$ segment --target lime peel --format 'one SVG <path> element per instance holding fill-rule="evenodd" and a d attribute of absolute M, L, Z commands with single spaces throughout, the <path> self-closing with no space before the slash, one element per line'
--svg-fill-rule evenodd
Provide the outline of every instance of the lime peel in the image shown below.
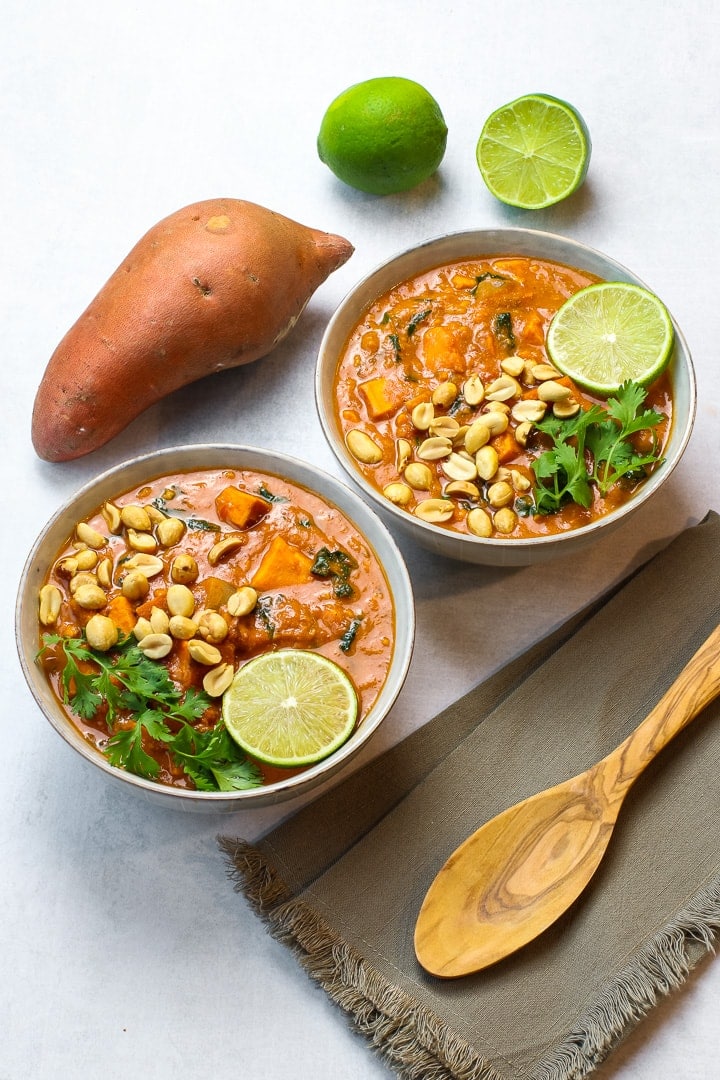
<path fill-rule="evenodd" d="M 652 293 L 643 287 L 629 282 L 599 282 L 580 290 L 567 299 L 554 316 L 547 333 L 546 346 L 552 363 L 581 387 L 602 397 L 616 392 L 624 382 L 633 381 L 646 387 L 656 380 L 669 364 L 674 344 L 674 330 L 671 318 L 664 304 Z"/>
<path fill-rule="evenodd" d="M 446 149 L 447 127 L 438 104 L 425 88 L 412 80 L 399 77 L 380 77 L 352 85 L 334 99 L 325 112 L 317 139 L 318 155 L 337 177 L 350 186 L 370 194 L 385 195 L 407 191 L 430 177 L 440 165 Z"/>
<path fill-rule="evenodd" d="M 334 752 L 348 739 L 356 724 L 358 712 L 358 697 L 351 680 L 342 668 L 323 654 L 301 649 L 279 649 L 254 657 L 240 668 L 223 697 L 222 712 L 225 725 L 230 735 L 247 754 L 266 764 L 285 768 L 306 766 L 322 760 Z"/>

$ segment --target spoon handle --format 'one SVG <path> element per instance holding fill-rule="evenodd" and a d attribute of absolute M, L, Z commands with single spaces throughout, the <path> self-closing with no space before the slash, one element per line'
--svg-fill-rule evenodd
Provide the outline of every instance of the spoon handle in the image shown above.
<path fill-rule="evenodd" d="M 613 796 L 622 798 L 635 780 L 663 748 L 681 731 L 720 693 L 720 626 L 717 626 L 689 661 L 657 704 L 632 733 L 610 754 L 598 766 L 604 774 L 617 771 L 612 780 Z"/>

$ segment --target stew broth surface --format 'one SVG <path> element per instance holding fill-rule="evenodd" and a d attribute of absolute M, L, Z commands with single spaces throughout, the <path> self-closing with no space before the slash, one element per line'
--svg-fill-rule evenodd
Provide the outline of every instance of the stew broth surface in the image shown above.
<path fill-rule="evenodd" d="M 499 520 L 488 495 L 489 485 L 502 479 L 514 489 L 500 530 L 496 524 L 491 535 L 512 539 L 554 534 L 585 525 L 627 502 L 644 478 L 616 483 L 603 499 L 595 489 L 592 505 L 586 508 L 570 501 L 552 515 L 526 512 L 536 482 L 531 463 L 545 447 L 537 431 L 528 437 L 513 413 L 519 401 L 537 402 L 540 381 L 532 372 L 550 364 L 544 341 L 552 317 L 570 295 L 600 279 L 589 273 L 547 260 L 520 256 L 497 256 L 437 266 L 391 288 L 370 305 L 350 335 L 336 371 L 334 389 L 336 420 L 357 469 L 372 486 L 406 511 L 422 517 L 427 500 L 443 500 L 448 519 L 425 518 L 453 531 L 468 533 L 468 511 L 478 506 Z M 462 462 L 422 457 L 424 440 L 450 431 L 453 455 L 469 456 L 462 443 L 467 427 L 493 410 L 506 413 L 507 428 L 489 439 L 498 456 L 499 473 L 489 478 L 471 477 L 469 489 L 456 482 L 464 470 Z M 661 449 L 668 440 L 672 416 L 671 386 L 666 373 L 650 387 L 643 408 L 654 408 L 665 417 L 654 433 Z M 555 371 L 554 378 L 582 409 L 604 404 Z M 518 392 L 494 400 L 489 388 L 511 370 Z M 408 482 L 407 465 L 420 461 L 431 470 L 422 484 Z M 417 406 L 425 406 L 435 423 L 428 428 L 415 422 Z M 483 397 L 478 403 L 468 387 L 480 381 Z"/>
<path fill-rule="evenodd" d="M 194 560 L 198 573 L 188 584 L 196 603 L 192 618 L 197 621 L 203 612 L 217 612 L 227 625 L 227 633 L 217 644 L 223 661 L 237 669 L 252 657 L 269 650 L 291 647 L 320 651 L 344 669 L 357 689 L 360 725 L 380 693 L 390 666 L 394 645 L 394 613 L 386 576 L 369 544 L 339 509 L 298 484 L 264 472 L 214 469 L 161 476 L 114 499 L 111 505 L 120 511 L 129 506 L 151 509 L 156 517 L 150 536 L 158 538 L 157 522 L 165 516 L 180 519 L 185 527 L 177 542 L 166 546 L 156 540 L 154 555 L 162 561 L 162 571 L 148 578 L 148 595 L 131 602 L 122 593 L 127 561 L 139 553 L 127 527 L 113 533 L 101 508 L 84 520 L 106 541 L 96 550 L 98 561 L 111 560 L 111 581 L 101 613 L 110 616 L 123 634 L 131 634 L 139 618 L 149 618 L 153 608 L 168 612 L 167 595 L 178 556 Z M 57 556 L 45 583 L 57 587 L 63 595 L 59 615 L 52 625 L 41 626 L 41 632 L 77 638 L 95 611 L 81 608 L 73 595 L 69 565 L 86 546 L 74 534 Z M 187 641 L 174 640 L 171 653 L 162 660 L 177 687 L 202 687 L 207 668 L 190 657 Z M 143 748 L 161 764 L 161 783 L 192 788 L 194 783 L 171 761 L 161 745 L 143 737 Z M 85 721 L 64 705 L 68 717 L 89 742 L 101 752 L 111 734 L 102 714 Z M 349 572 L 344 586 L 341 577 L 312 572 L 321 552 L 341 553 Z M 56 647 L 44 651 L 41 661 L 58 697 L 62 701 L 60 653 Z M 231 596 L 248 585 L 257 592 L 257 603 L 249 613 L 232 616 L 227 607 Z M 214 699 L 199 723 L 211 727 L 220 717 L 221 699 Z M 267 783 L 293 774 L 291 770 L 260 766 Z M 217 560 L 212 550 L 224 539 L 238 542 Z"/>

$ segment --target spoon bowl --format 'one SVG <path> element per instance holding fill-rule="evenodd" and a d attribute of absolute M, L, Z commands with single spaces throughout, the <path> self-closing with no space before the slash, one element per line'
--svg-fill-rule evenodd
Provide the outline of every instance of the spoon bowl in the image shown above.
<path fill-rule="evenodd" d="M 421 907 L 415 929 L 415 949 L 418 960 L 428 972 L 442 978 L 453 978 L 482 970 L 523 947 L 555 922 L 573 903 L 589 883 L 605 853 L 625 797 L 633 783 L 655 756 L 720 693 L 720 626 L 713 631 L 646 718 L 615 750 L 583 773 L 512 806 L 483 825 L 454 851 L 432 882 Z"/>

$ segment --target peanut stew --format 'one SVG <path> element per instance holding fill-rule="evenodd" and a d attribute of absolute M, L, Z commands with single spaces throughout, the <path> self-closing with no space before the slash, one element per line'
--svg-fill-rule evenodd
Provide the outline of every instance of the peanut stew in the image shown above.
<path fill-rule="evenodd" d="M 618 420 L 611 413 L 613 406 L 586 393 L 551 365 L 544 343 L 551 318 L 570 295 L 599 279 L 587 273 L 555 262 L 522 256 L 501 256 L 439 266 L 395 286 L 370 305 L 349 338 L 335 376 L 336 419 L 354 463 L 366 481 L 395 506 L 423 520 L 462 533 L 489 538 L 530 538 L 581 527 L 623 505 L 658 463 L 668 439 L 672 416 L 671 388 L 667 372 L 647 389 L 627 383 L 615 412 L 632 416 L 632 432 L 621 448 L 622 467 L 610 468 L 606 461 L 603 475 L 589 476 L 584 464 L 580 430 L 583 416 L 605 440 L 613 439 Z M 580 458 L 580 477 L 564 462 L 574 454 Z"/>
<path fill-rule="evenodd" d="M 388 584 L 373 549 L 343 513 L 317 494 L 279 477 L 254 471 L 217 469 L 162 476 L 105 504 L 78 525 L 54 563 L 39 593 L 40 661 L 73 724 L 111 763 L 170 786 L 228 791 L 275 781 L 289 773 L 247 760 L 222 726 L 221 698 L 240 666 L 261 652 L 290 647 L 321 652 L 345 669 L 358 694 L 360 724 L 380 693 L 390 666 L 394 644 L 394 614 Z"/>

